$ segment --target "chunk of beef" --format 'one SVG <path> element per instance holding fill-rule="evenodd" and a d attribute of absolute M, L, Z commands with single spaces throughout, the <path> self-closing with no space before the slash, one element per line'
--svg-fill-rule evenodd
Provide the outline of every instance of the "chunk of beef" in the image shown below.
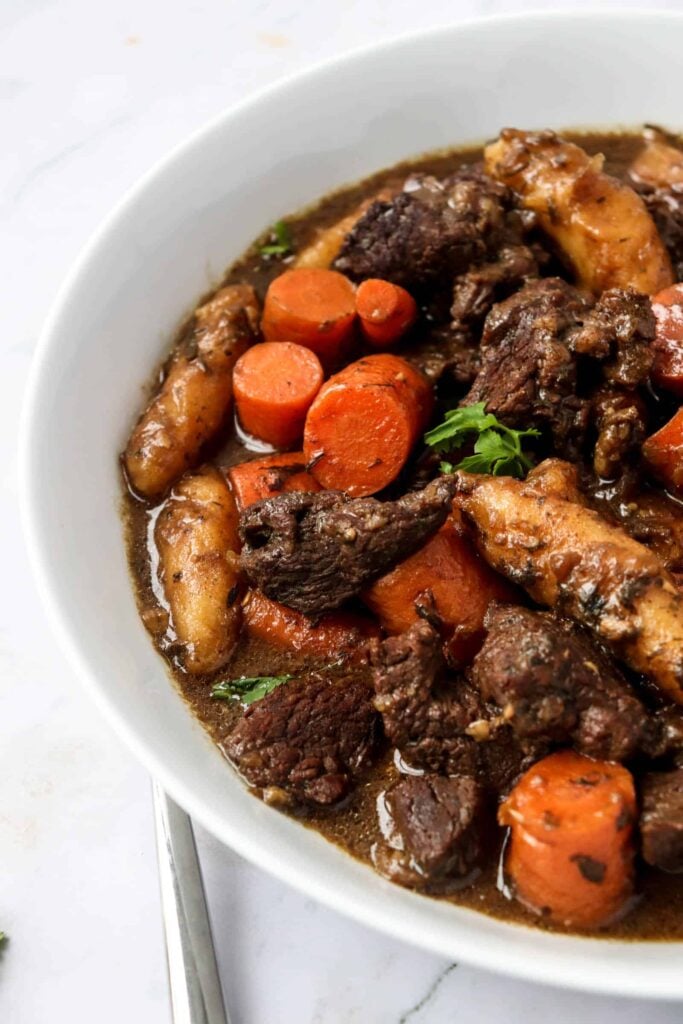
<path fill-rule="evenodd" d="M 445 778 L 434 774 L 420 777 L 404 777 L 390 787 L 383 795 L 383 804 L 380 821 L 384 837 L 373 849 L 373 861 L 380 872 L 393 881 L 408 887 L 429 890 L 442 889 L 471 873 L 485 855 L 492 826 L 492 816 L 485 791 L 474 779 L 465 777 Z"/>
<path fill-rule="evenodd" d="M 460 275 L 455 280 L 451 310 L 453 330 L 468 330 L 481 324 L 494 304 L 506 298 L 527 281 L 538 276 L 539 264 L 537 252 L 527 245 L 505 245 L 499 251 L 495 260 Z"/>
<path fill-rule="evenodd" d="M 601 362 L 603 378 L 612 386 L 632 390 L 647 381 L 654 358 L 650 343 L 654 340 L 656 323 L 648 296 L 631 289 L 613 288 L 603 293 L 578 330 L 571 333 L 570 340 L 572 351 L 580 355 L 589 356 Z"/>
<path fill-rule="evenodd" d="M 676 280 L 683 280 L 683 184 L 678 183 L 667 187 L 652 188 L 644 187 L 640 189 L 642 197 L 654 221 L 660 236 L 670 256 Z"/>
<path fill-rule="evenodd" d="M 593 459 L 594 471 L 599 478 L 611 480 L 620 476 L 629 460 L 638 453 L 647 432 L 646 407 L 636 389 L 647 382 L 654 356 L 651 345 L 655 332 L 655 321 L 648 297 L 629 289 L 611 289 L 602 295 L 580 329 L 573 337 L 573 350 L 577 355 L 600 360 L 604 384 L 592 395 L 592 416 L 597 433 Z"/>
<path fill-rule="evenodd" d="M 405 358 L 419 369 L 431 382 L 435 383 L 447 376 L 458 385 L 468 386 L 472 384 L 479 370 L 480 362 L 479 340 L 469 331 L 457 328 L 449 324 L 441 324 L 433 329 L 419 340 L 412 342 L 403 354 Z"/>
<path fill-rule="evenodd" d="M 675 573 L 683 571 L 683 517 L 678 503 L 663 492 L 649 489 L 643 482 L 638 466 L 628 463 L 622 470 L 622 474 L 618 480 L 606 483 L 592 475 L 584 475 L 582 486 L 592 505 L 602 516 L 620 526 L 632 537 L 652 550 L 668 570 Z"/>
<path fill-rule="evenodd" d="M 641 789 L 642 810 L 640 820 L 640 829 L 642 845 L 642 855 L 646 862 L 664 871 L 675 873 L 683 872 L 683 767 L 672 772 L 647 774 L 643 779 Z"/>
<path fill-rule="evenodd" d="M 310 493 L 292 492 L 254 504 L 241 513 L 240 530 L 244 545 L 240 562 L 250 581 L 272 599 L 309 615 L 317 615 L 337 608 L 414 551 L 443 524 L 449 512 L 454 482 L 440 477 L 418 492 L 412 492 L 392 502 L 381 502 L 373 498 L 351 498 L 341 492 L 329 491 Z"/>
<path fill-rule="evenodd" d="M 447 377 L 457 385 L 471 386 L 479 371 L 481 362 L 480 343 L 480 332 L 483 321 L 494 304 L 503 299 L 527 280 L 538 275 L 538 262 L 534 249 L 524 245 L 505 245 L 500 251 L 494 261 L 468 271 L 456 277 L 453 288 L 450 324 L 438 323 L 423 339 L 412 343 L 404 355 L 432 381 L 436 382 Z"/>
<path fill-rule="evenodd" d="M 244 715 L 222 745 L 226 754 L 249 784 L 266 791 L 266 796 L 275 799 L 284 795 L 290 800 L 325 805 L 335 803 L 346 795 L 356 774 L 370 763 L 380 723 L 371 701 L 372 693 L 366 673 L 349 671 L 342 673 L 313 674 L 290 680 L 247 708 Z"/>
<path fill-rule="evenodd" d="M 375 691 L 374 705 L 382 716 L 385 733 L 411 765 L 433 772 L 443 771 L 449 774 L 475 774 L 478 767 L 476 744 L 465 732 L 469 725 L 481 717 L 481 709 L 476 694 L 460 680 L 441 687 L 444 665 L 439 636 L 428 623 L 417 623 L 404 634 L 371 644 L 370 653 Z"/>
<path fill-rule="evenodd" d="M 643 727 L 643 737 L 641 743 L 641 751 L 652 760 L 660 761 L 664 760 L 671 765 L 683 768 L 683 707 L 672 705 L 665 705 L 650 713 Z"/>
<path fill-rule="evenodd" d="M 434 773 L 474 776 L 497 791 L 503 791 L 538 755 L 538 744 L 521 745 L 508 726 L 497 719 L 496 710 L 486 706 L 476 691 L 462 679 L 446 675 L 438 634 L 429 624 L 423 622 L 416 624 L 402 635 L 371 643 L 370 650 L 375 692 L 374 704 L 381 715 L 386 735 L 398 748 L 405 762 L 413 767 Z"/>
<path fill-rule="evenodd" d="M 509 426 L 521 428 L 533 425 L 549 430 L 559 454 L 575 459 L 585 438 L 591 415 L 590 400 L 579 395 L 579 374 L 582 369 L 589 385 L 603 381 L 609 383 L 613 395 L 619 391 L 631 392 L 647 379 L 652 360 L 650 342 L 654 334 L 654 320 L 647 297 L 630 290 L 614 289 L 604 293 L 593 308 L 590 300 L 559 278 L 550 278 L 529 283 L 512 297 L 494 307 L 486 319 L 481 344 L 481 368 L 463 405 L 484 401 L 487 408 Z M 632 443 L 637 431 L 632 428 L 628 439 Z"/>
<path fill-rule="evenodd" d="M 593 466 L 596 476 L 603 480 L 613 480 L 621 474 L 627 460 L 638 453 L 647 433 L 646 412 L 644 403 L 637 393 L 607 386 L 598 390 L 592 399 L 592 412 L 597 432 L 593 458 Z"/>
<path fill-rule="evenodd" d="M 589 416 L 589 402 L 577 396 L 577 367 L 570 348 L 571 334 L 589 313 L 590 306 L 577 290 L 558 278 L 550 278 L 528 284 L 510 298 L 494 307 L 486 319 L 481 342 L 481 368 L 463 405 L 484 401 L 487 409 L 508 425 L 517 428 L 536 426 L 548 428 L 560 454 L 575 457 L 585 435 Z"/>
<path fill-rule="evenodd" d="M 547 614 L 516 606 L 498 605 L 489 610 L 485 623 L 488 629 L 487 637 L 471 668 L 471 680 L 484 697 L 502 708 L 503 716 L 520 738 L 542 738 L 553 744 L 571 744 L 582 753 L 607 760 L 622 761 L 634 754 L 640 742 L 645 711 L 620 672 L 596 646 L 576 628 Z"/>
<path fill-rule="evenodd" d="M 525 223 L 517 210 L 512 192 L 495 182 L 476 168 L 464 168 L 443 182 L 427 175 L 413 175 L 406 182 L 402 192 L 389 201 L 373 203 L 348 233 L 334 267 L 357 281 L 371 276 L 388 279 L 422 295 L 435 285 L 468 271 L 472 265 L 487 262 L 506 241 L 520 242 Z"/>
<path fill-rule="evenodd" d="M 669 570 L 675 573 L 683 573 L 683 518 L 679 505 L 665 494 L 661 493 L 645 492 L 638 495 L 620 511 L 624 528 L 635 538 L 651 548 Z"/>

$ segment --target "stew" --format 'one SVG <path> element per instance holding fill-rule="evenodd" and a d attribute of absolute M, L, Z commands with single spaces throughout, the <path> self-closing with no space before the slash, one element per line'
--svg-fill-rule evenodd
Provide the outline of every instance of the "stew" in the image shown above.
<path fill-rule="evenodd" d="M 255 795 L 320 832 L 397 884 L 489 913 L 553 929 L 650 939 L 683 939 L 683 245 L 683 143 L 655 128 L 638 133 L 564 134 L 507 129 L 483 149 L 454 150 L 399 165 L 278 223 L 252 246 L 183 326 L 122 455 L 126 540 L 140 614 L 188 704 Z"/>

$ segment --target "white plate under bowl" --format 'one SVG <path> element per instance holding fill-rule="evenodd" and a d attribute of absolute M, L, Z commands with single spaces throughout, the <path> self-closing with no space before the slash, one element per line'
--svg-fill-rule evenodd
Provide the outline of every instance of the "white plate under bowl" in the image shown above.
<path fill-rule="evenodd" d="M 32 564 L 57 637 L 89 693 L 145 766 L 197 820 L 241 854 L 314 897 L 368 925 L 446 956 L 521 977 L 597 991 L 655 997 L 683 997 L 683 943 L 632 943 L 555 935 L 497 920 L 395 887 L 309 830 L 255 800 L 234 775 L 175 691 L 137 615 L 122 541 L 118 456 L 141 402 L 141 387 L 195 302 L 251 240 L 275 220 L 339 186 L 414 154 L 494 136 L 501 127 L 629 126 L 651 121 L 681 129 L 683 19 L 674 14 L 601 12 L 492 18 L 406 37 L 332 61 L 264 91 L 212 122 L 151 171 L 121 202 L 89 244 L 64 284 L 41 338 L 29 390 L 22 435 L 22 499 Z"/>

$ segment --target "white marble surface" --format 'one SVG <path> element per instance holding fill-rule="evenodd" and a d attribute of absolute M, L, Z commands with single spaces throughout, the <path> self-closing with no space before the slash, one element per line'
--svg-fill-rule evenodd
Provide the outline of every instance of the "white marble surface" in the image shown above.
<path fill-rule="evenodd" d="M 256 87 L 328 55 L 410 29 L 523 5 L 493 0 L 328 0 L 300 5 L 290 0 L 186 0 L 2 0 L 0 9 L 0 350 L 2 357 L 0 416 L 0 544 L 4 586 L 0 590 L 0 928 L 12 936 L 0 960 L 0 1020 L 3 1024 L 169 1022 L 169 1013 L 153 844 L 150 785 L 145 774 L 73 686 L 68 669 L 53 646 L 27 570 L 16 506 L 16 428 L 33 345 L 54 292 L 84 241 L 128 184 L 191 130 Z M 400 1024 L 544 1021 L 671 1024 L 681 1020 L 681 1007 L 595 998 L 519 983 L 439 960 L 350 923 L 253 869 L 207 835 L 199 835 L 223 980 L 234 1024 Z"/>

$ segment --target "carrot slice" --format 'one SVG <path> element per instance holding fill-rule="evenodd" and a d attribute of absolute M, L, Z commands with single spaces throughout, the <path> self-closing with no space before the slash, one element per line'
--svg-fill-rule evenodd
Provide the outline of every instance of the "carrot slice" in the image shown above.
<path fill-rule="evenodd" d="M 279 448 L 288 448 L 301 438 L 306 414 L 324 379 L 322 367 L 315 353 L 306 347 L 288 342 L 266 342 L 250 347 L 236 362 L 233 373 L 233 391 L 240 423 L 247 432 Z"/>
<path fill-rule="evenodd" d="M 261 329 L 266 341 L 290 341 L 304 346 L 315 352 L 327 367 L 339 361 L 353 339 L 355 314 L 355 289 L 350 280 L 340 273 L 325 268 L 303 267 L 286 271 L 271 282 L 265 297 Z"/>
<path fill-rule="evenodd" d="M 406 361 L 392 354 L 378 354 L 366 357 L 349 365 L 324 384 L 309 411 L 305 424 L 303 449 L 314 476 L 324 488 L 343 490 L 353 496 L 366 496 L 378 492 L 394 480 L 407 460 L 415 443 L 429 419 L 433 403 L 433 391 L 426 379 Z"/>
<path fill-rule="evenodd" d="M 633 825 L 636 815 L 636 801 L 633 777 L 622 765 L 599 761 L 565 750 L 546 757 L 526 772 L 499 809 L 499 822 L 512 828 L 505 866 L 508 879 L 517 898 L 531 909 L 565 925 L 593 928 L 608 924 L 625 906 L 633 891 Z"/>
<path fill-rule="evenodd" d="M 642 449 L 643 455 L 653 473 L 668 487 L 674 491 L 683 491 L 683 406 L 663 427 L 644 442 Z"/>
<path fill-rule="evenodd" d="M 651 374 L 653 381 L 658 385 L 683 397 L 683 284 L 679 283 L 661 291 L 652 299 L 652 309 L 656 319 L 656 334 L 652 347 L 654 354 L 654 362 Z"/>
<path fill-rule="evenodd" d="M 356 294 L 356 309 L 359 317 L 361 330 L 368 343 L 376 348 L 389 348 L 399 340 L 417 320 L 418 308 L 414 298 L 403 288 L 383 279 L 367 279 L 359 285 Z"/>
<path fill-rule="evenodd" d="M 243 604 L 243 628 L 249 636 L 291 651 L 330 659 L 356 653 L 363 641 L 378 634 L 378 628 L 373 622 L 348 612 L 337 612 L 322 616 L 318 621 L 314 622 L 299 612 L 272 601 L 259 591 L 253 590 L 247 594 Z"/>
<path fill-rule="evenodd" d="M 416 552 L 374 583 L 362 596 L 364 601 L 388 633 L 400 634 L 421 618 L 431 621 L 439 630 L 444 640 L 444 652 L 450 663 L 455 665 L 468 663 L 479 649 L 484 637 L 484 616 L 492 601 L 516 601 L 515 590 L 483 561 L 463 534 L 459 521 L 453 516 Z"/>
<path fill-rule="evenodd" d="M 236 465 L 227 470 L 227 476 L 240 512 L 255 502 L 284 493 L 294 491 L 315 492 L 320 490 L 320 486 L 306 469 L 306 461 L 303 452 L 286 455 L 276 455 Z"/>

